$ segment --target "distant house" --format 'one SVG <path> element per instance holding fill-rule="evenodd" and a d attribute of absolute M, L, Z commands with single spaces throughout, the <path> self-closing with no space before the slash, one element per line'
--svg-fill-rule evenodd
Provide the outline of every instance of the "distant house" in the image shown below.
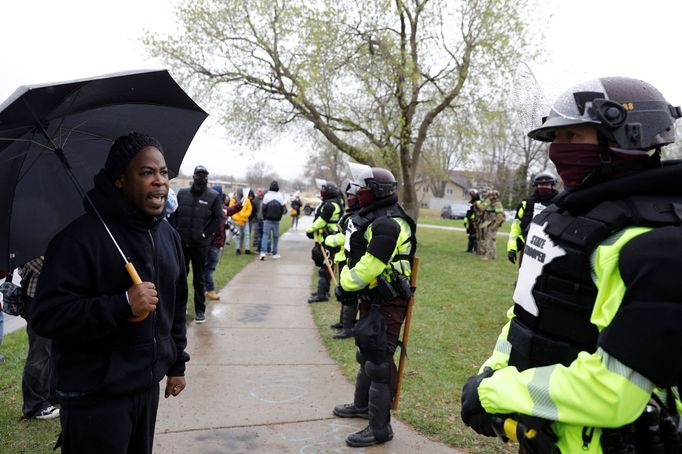
<path fill-rule="evenodd" d="M 422 176 L 417 176 L 415 183 L 415 188 L 417 195 L 419 206 L 423 208 L 440 209 L 444 206 L 453 203 L 459 203 L 468 202 L 467 190 L 473 187 L 472 180 L 461 171 L 450 171 L 449 178 L 444 191 L 444 197 L 435 197 L 430 186 L 423 180 Z"/>

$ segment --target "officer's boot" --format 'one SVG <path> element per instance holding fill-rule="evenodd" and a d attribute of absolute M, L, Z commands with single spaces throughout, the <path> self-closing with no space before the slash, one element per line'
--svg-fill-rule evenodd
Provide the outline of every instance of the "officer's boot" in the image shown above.
<path fill-rule="evenodd" d="M 342 317 L 342 331 L 332 336 L 335 339 L 343 339 L 353 337 L 353 331 L 356 321 L 357 304 L 349 305 L 344 304 L 341 311 Z"/>
<path fill-rule="evenodd" d="M 368 417 L 368 410 L 369 392 L 371 381 L 364 371 L 362 364 L 359 368 L 356 379 L 354 398 L 353 403 L 349 404 L 341 404 L 334 407 L 333 414 L 339 417 L 357 417 L 367 419 Z"/>
<path fill-rule="evenodd" d="M 369 407 L 368 411 L 369 419 L 369 424 L 365 429 L 351 434 L 347 437 L 346 442 L 348 446 L 355 447 L 364 447 L 382 443 L 392 440 L 393 434 L 390 424 L 390 417 L 391 395 L 388 382 L 389 376 L 389 364 L 386 362 L 379 364 L 367 361 L 365 366 L 368 375 L 372 380 L 369 392 Z"/>
<path fill-rule="evenodd" d="M 328 301 L 329 289 L 330 286 L 328 274 L 326 268 L 320 268 L 318 272 L 318 283 L 317 294 L 308 299 L 308 303 L 323 302 Z"/>
<path fill-rule="evenodd" d="M 330 328 L 339 330 L 343 328 L 343 304 L 342 306 L 341 304 L 339 321 L 331 325 L 330 324 Z"/>

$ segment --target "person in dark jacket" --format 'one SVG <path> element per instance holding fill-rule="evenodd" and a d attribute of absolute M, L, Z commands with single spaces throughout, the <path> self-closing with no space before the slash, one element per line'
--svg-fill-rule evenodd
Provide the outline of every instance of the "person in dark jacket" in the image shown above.
<path fill-rule="evenodd" d="M 170 218 L 171 223 L 178 231 L 182 240 L 186 268 L 189 273 L 190 261 L 193 272 L 193 279 L 195 314 L 195 323 L 204 323 L 206 306 L 205 299 L 205 265 L 211 243 L 218 229 L 223 225 L 222 216 L 222 203 L 217 191 L 207 187 L 208 181 L 208 170 L 200 165 L 195 168 L 193 176 L 193 183 L 191 187 L 181 189 L 178 193 L 178 208 Z"/>
<path fill-rule="evenodd" d="M 184 374 L 187 361 L 185 315 L 187 299 L 187 283 L 182 247 L 179 236 L 165 219 L 165 203 L 168 190 L 168 173 L 161 145 L 152 138 L 136 132 L 118 138 L 113 144 L 103 170 L 94 177 L 94 189 L 87 193 L 121 249 L 136 268 L 142 280 L 141 284 L 132 284 L 117 248 L 89 203 L 85 203 L 86 212 L 55 236 L 48 246 L 29 321 L 38 335 L 53 339 L 53 384 L 61 404 L 62 453 L 151 453 L 159 395 L 159 382 L 167 375 L 164 397 L 180 395 L 186 385 Z M 144 319 L 135 323 L 129 319 L 145 315 Z"/>

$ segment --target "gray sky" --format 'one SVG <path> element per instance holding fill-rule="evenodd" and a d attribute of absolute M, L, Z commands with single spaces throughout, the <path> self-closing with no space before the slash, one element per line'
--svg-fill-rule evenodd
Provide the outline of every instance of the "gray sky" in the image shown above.
<path fill-rule="evenodd" d="M 0 17 L 4 18 L 0 32 L 0 102 L 21 85 L 75 79 L 132 69 L 162 68 L 161 64 L 147 57 L 140 40 L 143 30 L 165 33 L 174 31 L 175 25 L 169 0 L 118 0 L 114 2 L 98 2 L 90 0 L 5 0 L 0 3 Z M 676 50 L 680 45 L 680 20 L 682 16 L 682 2 L 675 0 L 574 0 L 570 1 L 550 0 L 546 6 L 552 13 L 543 47 L 546 64 L 530 64 L 543 90 L 550 99 L 576 82 L 591 77 L 616 75 L 640 78 L 656 86 L 673 105 L 682 105 L 682 83 L 676 69 Z M 195 138 L 181 169 L 189 174 L 197 163 L 206 165 L 212 173 L 228 174 L 243 177 L 249 162 L 268 161 L 280 176 L 290 179 L 300 175 L 308 150 L 288 139 L 255 152 L 233 145 L 223 138 L 221 130 L 213 126 L 210 116 Z"/>

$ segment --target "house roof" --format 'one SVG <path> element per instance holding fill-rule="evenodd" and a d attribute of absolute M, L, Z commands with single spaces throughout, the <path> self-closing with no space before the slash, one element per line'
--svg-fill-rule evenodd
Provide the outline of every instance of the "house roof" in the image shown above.
<path fill-rule="evenodd" d="M 473 187 L 473 183 L 471 179 L 465 175 L 464 171 L 453 170 L 449 172 L 449 180 L 454 184 L 464 189 L 467 189 Z M 415 180 L 415 184 L 421 183 L 423 179 L 421 175 L 418 175 Z"/>

